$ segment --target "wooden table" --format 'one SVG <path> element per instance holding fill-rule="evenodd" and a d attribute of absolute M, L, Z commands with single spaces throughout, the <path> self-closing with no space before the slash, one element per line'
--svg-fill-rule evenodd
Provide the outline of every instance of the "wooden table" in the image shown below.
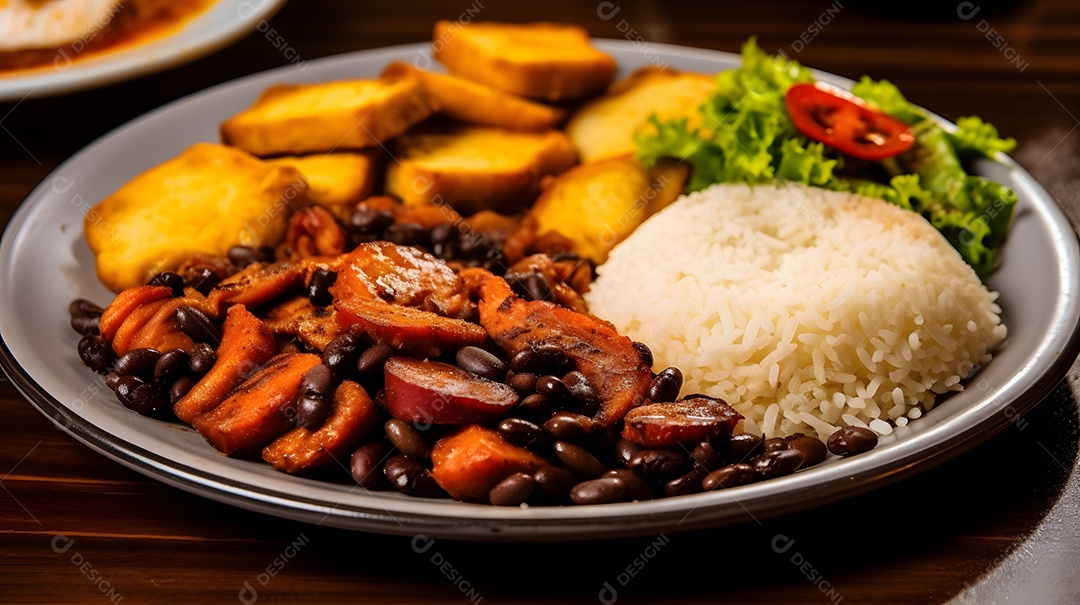
<path fill-rule="evenodd" d="M 1080 479 L 1075 471 L 1080 428 L 1072 384 L 1079 378 L 1075 366 L 1069 379 L 1020 423 L 958 459 L 882 490 L 816 510 L 755 525 L 652 538 L 573 544 L 482 544 L 439 541 L 433 549 L 419 554 L 410 539 L 349 532 L 281 520 L 221 505 L 145 478 L 93 452 L 54 428 L 5 380 L 0 386 L 4 415 L 0 459 L 0 599 L 4 602 L 369 602 L 612 602 L 611 585 L 621 602 L 891 603 L 1080 602 Z M 1048 186 L 1076 222 L 1080 219 L 1080 132 L 1080 5 L 1066 0 L 1036 0 L 992 10 L 991 3 L 946 3 L 933 15 L 876 14 L 851 0 L 762 2 L 635 1 L 511 3 L 479 0 L 480 18 L 494 20 L 557 20 L 581 23 L 597 36 L 677 43 L 733 51 L 752 33 L 766 49 L 783 51 L 809 65 L 856 78 L 865 72 L 892 80 L 912 99 L 948 117 L 977 113 L 1022 142 L 1015 156 Z M 0 225 L 5 223 L 24 197 L 62 160 L 119 124 L 182 95 L 287 61 L 264 36 L 253 34 L 230 48 L 184 67 L 123 84 L 59 98 L 0 105 Z M 270 24 L 306 60 L 335 53 L 428 39 L 435 18 L 454 18 L 474 4 L 438 2 L 293 1 Z M 621 577 L 640 555 L 649 560 L 638 573 Z M 782 555 L 773 549 L 779 535 L 795 544 Z"/>

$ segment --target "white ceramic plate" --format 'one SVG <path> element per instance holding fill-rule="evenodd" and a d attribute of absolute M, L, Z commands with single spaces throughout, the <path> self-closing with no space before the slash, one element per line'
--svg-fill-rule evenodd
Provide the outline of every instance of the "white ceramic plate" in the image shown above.
<path fill-rule="evenodd" d="M 239 39 L 270 17 L 284 4 L 286 0 L 217 0 L 214 4 L 173 33 L 112 51 L 103 52 L 100 56 L 89 56 L 69 62 L 60 60 L 53 67 L 11 72 L 0 71 L 0 102 L 48 96 L 102 86 L 119 81 L 144 75 L 198 59 Z"/>
<path fill-rule="evenodd" d="M 816 506 L 880 486 L 955 455 L 988 438 L 1047 395 L 1066 372 L 1078 351 L 1080 250 L 1074 232 L 1054 201 L 1030 175 L 1010 160 L 980 163 L 976 171 L 1011 185 L 1021 198 L 1001 268 L 988 282 L 1000 294 L 1009 336 L 1004 348 L 974 379 L 966 391 L 945 401 L 922 418 L 883 440 L 876 450 L 850 459 L 829 461 L 787 477 L 728 490 L 646 502 L 574 507 L 503 508 L 417 498 L 283 475 L 264 463 L 229 459 L 217 453 L 193 430 L 141 417 L 118 404 L 103 382 L 80 365 L 75 349 L 78 338 L 68 325 L 67 303 L 78 296 L 105 303 L 112 297 L 95 279 L 92 256 L 81 233 L 81 216 L 90 206 L 145 169 L 166 160 L 196 141 L 216 141 L 218 122 L 248 106 L 264 88 L 274 83 L 376 76 L 389 60 L 424 60 L 427 45 L 407 45 L 316 60 L 303 73 L 289 67 L 255 75 L 184 98 L 140 118 L 100 139 L 63 164 L 29 196 L 8 225 L 0 246 L 0 329 L 3 340 L 0 362 L 13 381 L 35 406 L 77 439 L 114 460 L 170 485 L 244 508 L 315 523 L 384 533 L 484 540 L 560 540 L 670 532 L 739 522 Z M 727 53 L 651 44 L 649 55 L 623 41 L 597 41 L 599 47 L 615 56 L 623 74 L 658 59 L 678 69 L 713 72 L 737 66 L 738 57 Z M 846 80 L 818 74 L 822 78 L 844 86 Z"/>

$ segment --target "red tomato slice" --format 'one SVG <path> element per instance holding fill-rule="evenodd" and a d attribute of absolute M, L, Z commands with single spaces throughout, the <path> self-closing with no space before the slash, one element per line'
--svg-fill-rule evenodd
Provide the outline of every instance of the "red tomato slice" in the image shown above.
<path fill-rule="evenodd" d="M 909 149 L 914 144 L 914 136 L 907 124 L 889 115 L 872 108 L 859 98 L 845 91 L 819 82 L 798 84 L 790 87 L 785 96 L 786 106 L 794 125 L 805 135 L 851 156 L 866 160 L 879 160 L 895 156 Z"/>

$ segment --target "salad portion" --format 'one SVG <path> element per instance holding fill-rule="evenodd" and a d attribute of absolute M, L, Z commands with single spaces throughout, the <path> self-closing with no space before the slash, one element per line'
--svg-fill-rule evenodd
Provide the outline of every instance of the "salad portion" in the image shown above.
<path fill-rule="evenodd" d="M 652 127 L 636 133 L 637 158 L 646 165 L 653 165 L 661 158 L 674 157 L 693 166 L 687 191 L 697 191 L 716 183 L 766 183 L 777 179 L 879 198 L 920 214 L 939 230 L 982 277 L 997 267 L 998 251 L 1005 242 L 1017 196 L 1006 186 L 965 172 L 964 161 L 1011 151 L 1017 142 L 1000 137 L 995 127 L 974 116 L 958 118 L 955 129 L 947 130 L 923 110 L 909 103 L 893 83 L 864 76 L 848 93 L 815 80 L 811 71 L 792 60 L 763 52 L 752 38 L 743 46 L 741 67 L 717 74 L 715 92 L 699 109 L 692 127 L 690 117 L 671 119 L 651 118 Z"/>

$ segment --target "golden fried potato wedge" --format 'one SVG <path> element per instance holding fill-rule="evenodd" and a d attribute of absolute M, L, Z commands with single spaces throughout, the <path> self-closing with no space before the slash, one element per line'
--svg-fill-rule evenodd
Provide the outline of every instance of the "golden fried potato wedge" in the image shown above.
<path fill-rule="evenodd" d="M 237 245 L 271 246 L 283 239 L 290 210 L 303 199 L 307 185 L 298 169 L 288 166 L 267 164 L 238 149 L 209 143 L 199 143 L 190 147 L 179 156 L 141 174 L 93 207 L 84 218 L 84 232 L 90 248 L 95 254 L 98 277 L 109 288 L 116 291 L 145 284 L 149 278 L 160 272 L 174 269 L 196 254 L 225 256 L 230 247 Z"/>
<path fill-rule="evenodd" d="M 560 131 L 525 132 L 481 127 L 462 127 L 407 134 L 397 139 L 394 154 L 398 162 L 392 162 L 387 173 L 386 190 L 408 205 L 447 204 L 465 216 L 485 209 L 511 214 L 535 200 L 542 177 L 563 172 L 575 163 L 576 157 L 569 139 Z"/>
<path fill-rule="evenodd" d="M 491 126 L 519 130 L 542 130 L 552 128 L 564 118 L 565 112 L 559 109 L 530 101 L 484 85 L 451 75 L 441 74 L 421 70 L 402 62 L 391 62 L 382 73 L 383 77 L 403 77 L 411 75 L 420 79 L 443 113 L 463 122 L 484 126 Z"/>
<path fill-rule="evenodd" d="M 651 170 L 644 169 L 628 154 L 578 166 L 545 183 L 545 189 L 528 215 L 536 221 L 538 233 L 557 232 L 573 241 L 577 253 L 598 263 L 604 262 L 610 250 L 649 217 L 674 201 L 681 193 L 689 173 L 688 166 L 662 162 Z"/>
<path fill-rule="evenodd" d="M 307 156 L 286 156 L 266 161 L 273 165 L 290 166 L 299 170 L 308 184 L 306 196 L 309 201 L 325 208 L 340 217 L 346 217 L 355 203 L 372 195 L 378 178 L 376 153 L 372 151 L 324 154 Z"/>
<path fill-rule="evenodd" d="M 566 129 L 584 163 L 634 152 L 633 134 L 647 127 L 647 118 L 654 113 L 662 120 L 688 118 L 691 128 L 700 124 L 698 108 L 715 90 L 715 76 L 698 73 L 680 73 L 673 70 L 648 67 L 639 70 L 616 84 L 603 96 L 587 103 L 571 116 Z"/>
<path fill-rule="evenodd" d="M 396 79 L 354 80 L 298 85 L 278 85 L 268 88 L 251 107 L 222 123 L 220 130 L 223 142 L 259 156 L 317 153 L 368 148 L 400 134 L 432 113 L 436 109 L 418 78 L 405 77 Z"/>
<path fill-rule="evenodd" d="M 554 101 L 585 96 L 603 91 L 613 80 L 617 65 L 613 58 L 591 46 L 588 34 L 583 28 L 571 25 L 550 23 L 516 24 L 494 23 L 461 23 L 443 20 L 436 23 L 433 36 L 434 56 L 454 73 L 497 89 L 522 96 Z"/>

